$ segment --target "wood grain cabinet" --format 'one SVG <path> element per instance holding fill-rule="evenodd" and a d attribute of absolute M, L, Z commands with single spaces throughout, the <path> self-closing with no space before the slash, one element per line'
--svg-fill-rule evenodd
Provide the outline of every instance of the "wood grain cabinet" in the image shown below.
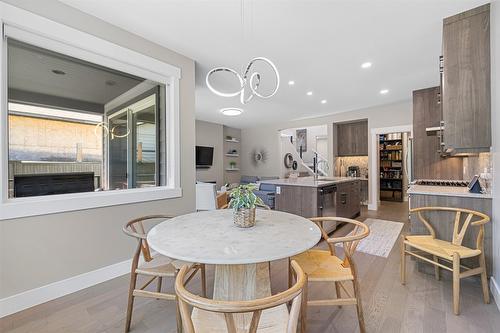
<path fill-rule="evenodd" d="M 439 127 L 441 111 L 439 100 L 440 87 L 433 87 L 424 89 L 413 91 L 413 156 L 418 157 L 413 160 L 414 179 L 452 179 L 459 180 L 463 178 L 463 159 L 458 157 L 442 158 L 441 153 L 440 140 L 438 136 L 434 135 L 428 135 L 425 128 Z"/>
<path fill-rule="evenodd" d="M 336 124 L 337 128 L 337 156 L 361 156 L 368 155 L 368 122 L 369 121 L 365 120 L 360 121 L 345 123 Z"/>
<path fill-rule="evenodd" d="M 489 151 L 491 144 L 491 134 L 490 49 L 490 6 L 487 4 L 445 19 L 444 18 L 443 33 L 442 95 L 443 99 L 442 110 L 444 125 L 444 151 L 452 153 L 460 153 Z"/>
<path fill-rule="evenodd" d="M 353 218 L 359 216 L 360 212 L 360 181 L 356 179 L 356 181 L 340 183 L 337 184 L 336 199 L 336 215 L 340 217 Z"/>
<path fill-rule="evenodd" d="M 352 180 L 354 181 L 342 182 L 333 185 L 329 185 L 321 187 L 286 185 L 279 185 L 279 190 L 277 190 L 275 200 L 275 210 L 282 211 L 302 216 L 307 218 L 319 216 L 335 216 L 351 218 L 359 216 L 361 196 L 360 191 L 360 180 Z"/>
<path fill-rule="evenodd" d="M 279 185 L 280 189 L 279 193 L 276 193 L 275 200 L 275 210 L 283 211 L 308 218 L 317 216 L 321 216 L 320 206 L 319 189 L 315 187 L 297 186 L 293 186 Z"/>

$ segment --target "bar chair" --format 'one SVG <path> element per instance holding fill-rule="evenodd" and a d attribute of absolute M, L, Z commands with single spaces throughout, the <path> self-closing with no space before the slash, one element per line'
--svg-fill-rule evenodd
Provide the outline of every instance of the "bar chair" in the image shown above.
<path fill-rule="evenodd" d="M 462 208 L 440 207 L 421 207 L 419 208 L 409 209 L 411 214 L 416 213 L 418 218 L 423 224 L 429 232 L 429 235 L 401 235 L 401 282 L 404 286 L 406 282 L 406 256 L 410 255 L 431 264 L 435 265 L 435 276 L 438 281 L 440 278 L 440 268 L 450 271 L 453 275 L 453 308 L 455 315 L 459 315 L 460 311 L 460 279 L 475 275 L 480 275 L 481 279 L 484 303 L 488 304 L 490 301 L 483 244 L 484 236 L 484 225 L 491 220 L 488 216 L 480 212 Z M 447 241 L 436 238 L 436 232 L 429 222 L 422 214 L 423 212 L 434 214 L 441 212 L 448 212 L 455 213 L 455 216 L 451 241 Z M 462 243 L 469 226 L 479 227 L 477 235 L 475 249 L 463 246 Z M 479 267 L 472 268 L 461 265 L 461 259 L 470 258 L 474 258 L 478 256 Z M 417 251 L 412 251 L 406 248 L 415 248 Z M 467 216 L 462 219 L 462 213 Z M 440 220 L 439 223 L 447 223 Z M 429 255 L 432 259 L 424 256 Z"/>
<path fill-rule="evenodd" d="M 125 333 L 130 331 L 134 300 L 135 297 L 146 297 L 172 301 L 176 301 L 176 309 L 177 331 L 181 332 L 182 328 L 177 297 L 173 294 L 165 293 L 161 292 L 162 282 L 165 277 L 175 278 L 178 274 L 181 267 L 186 266 L 191 273 L 184 283 L 188 283 L 195 275 L 199 270 L 201 274 L 201 282 L 202 294 L 206 296 L 205 266 L 202 264 L 189 263 L 181 260 L 175 260 L 159 254 L 152 256 L 151 251 L 147 242 L 144 221 L 156 219 L 169 219 L 173 217 L 162 215 L 151 215 L 142 217 L 129 221 L 123 228 L 124 233 L 138 240 L 138 244 L 133 256 L 131 269 L 131 273 L 126 320 Z M 137 289 L 137 279 L 138 275 L 143 275 L 149 277 L 146 283 Z M 156 291 L 148 291 L 144 289 L 157 279 Z M 141 254 L 144 262 L 140 263 Z"/>
<path fill-rule="evenodd" d="M 302 303 L 301 318 L 301 332 L 306 333 L 307 315 L 307 306 L 356 305 L 360 332 L 365 332 L 365 328 L 360 291 L 358 280 L 356 267 L 353 257 L 357 246 L 360 240 L 368 236 L 370 231 L 368 226 L 360 221 L 339 217 L 318 217 L 310 219 L 321 229 L 322 236 L 328 245 L 329 251 L 321 250 L 309 250 L 293 257 L 289 259 L 295 261 L 301 266 L 305 273 L 308 282 L 334 282 L 336 293 L 336 299 L 307 300 L 307 282 L 304 288 L 304 302 Z M 323 222 L 332 222 L 353 224 L 354 228 L 352 232 L 345 236 L 341 237 L 329 237 L 323 226 Z M 336 254 L 335 243 L 342 243 L 344 251 L 344 258 L 339 258 Z M 343 284 L 347 282 L 351 282 L 353 287 L 353 296 Z M 289 285 L 292 283 L 293 277 L 289 272 Z M 343 290 L 347 297 L 342 297 L 341 290 Z"/>
<path fill-rule="evenodd" d="M 207 299 L 193 294 L 186 290 L 184 280 L 189 268 L 187 265 L 183 267 L 177 276 L 175 284 L 175 289 L 179 299 L 180 309 L 185 333 L 241 333 L 245 331 L 252 333 L 260 332 L 265 333 L 296 333 L 300 311 L 303 289 L 306 282 L 305 274 L 297 263 L 292 260 L 291 265 L 297 281 L 291 288 L 277 294 L 260 299 L 243 301 L 227 301 Z M 198 311 L 197 316 L 192 316 L 190 306 Z M 289 312 L 286 305 L 290 301 L 291 307 Z M 246 318 L 242 318 L 240 314 L 245 314 Z M 239 320 L 245 320 L 246 325 Z M 240 327 L 239 323 L 245 327 Z"/>

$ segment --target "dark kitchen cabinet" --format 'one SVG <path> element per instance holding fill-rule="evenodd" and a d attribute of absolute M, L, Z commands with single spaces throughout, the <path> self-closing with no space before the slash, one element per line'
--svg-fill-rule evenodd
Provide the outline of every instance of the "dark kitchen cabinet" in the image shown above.
<path fill-rule="evenodd" d="M 413 157 L 413 175 L 415 179 L 454 179 L 459 180 L 463 178 L 463 159 L 458 157 L 442 158 L 440 148 L 440 139 L 436 134 L 430 135 L 426 132 L 426 128 L 430 128 L 439 127 L 441 111 L 439 101 L 440 87 L 433 87 L 424 89 L 413 91 Z"/>
<path fill-rule="evenodd" d="M 279 193 L 276 193 L 275 198 L 275 209 L 279 211 L 283 211 L 308 218 L 317 216 L 321 216 L 320 205 L 321 207 L 321 199 L 319 189 L 315 187 L 297 186 L 292 186 L 280 185 Z"/>
<path fill-rule="evenodd" d="M 341 217 L 352 218 L 359 216 L 360 212 L 360 180 L 355 180 L 357 181 L 339 183 L 337 184 L 336 201 L 337 206 L 336 211 L 337 216 Z"/>
<path fill-rule="evenodd" d="M 368 155 L 368 122 L 369 121 L 365 120 L 353 122 L 336 124 L 337 128 L 337 156 L 363 156 Z"/>
<path fill-rule="evenodd" d="M 443 150 L 451 154 L 458 153 L 489 151 L 491 144 L 491 134 L 490 49 L 490 6 L 487 4 L 445 19 L 443 23 L 442 103 L 442 118 L 444 122 L 443 141 Z"/>
<path fill-rule="evenodd" d="M 354 180 L 320 187 L 306 186 L 284 185 L 278 185 L 275 200 L 275 209 L 279 211 L 283 211 L 308 218 L 319 216 L 335 216 L 351 218 L 359 216 L 361 196 L 360 191 L 360 180 Z"/>

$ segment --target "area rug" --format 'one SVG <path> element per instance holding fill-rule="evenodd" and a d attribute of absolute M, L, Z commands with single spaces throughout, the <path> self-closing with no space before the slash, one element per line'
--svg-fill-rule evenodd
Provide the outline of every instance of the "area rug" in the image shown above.
<path fill-rule="evenodd" d="M 384 257 L 388 257 L 404 225 L 403 223 L 378 219 L 367 218 L 364 223 L 368 225 L 370 229 L 370 234 L 365 238 L 361 240 L 357 247 L 356 251 L 362 252 L 373 255 Z M 342 243 L 336 244 L 336 246 L 342 247 Z"/>

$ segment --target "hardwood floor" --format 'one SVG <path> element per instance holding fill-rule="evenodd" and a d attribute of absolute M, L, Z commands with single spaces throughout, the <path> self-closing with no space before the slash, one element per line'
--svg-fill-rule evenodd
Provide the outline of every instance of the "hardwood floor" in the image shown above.
<path fill-rule="evenodd" d="M 500 325 L 500 314 L 494 300 L 489 306 L 482 302 L 481 285 L 477 279 L 466 279 L 462 280 L 461 316 L 454 316 L 452 308 L 452 286 L 449 280 L 436 281 L 433 276 L 415 271 L 413 261 L 408 260 L 408 279 L 406 287 L 399 283 L 399 246 L 397 242 L 387 259 L 358 252 L 354 257 L 358 266 L 366 327 L 369 332 L 497 332 Z M 127 298 L 128 276 L 123 276 L 87 289 L 6 317 L 0 320 L 0 332 L 5 333 L 18 333 L 31 332 L 44 333 L 75 332 L 123 332 Z M 131 332 L 175 332 L 175 308 L 172 302 L 137 298 L 133 316 Z M 308 327 L 310 332 L 358 332 L 356 312 L 354 305 L 340 307 L 316 307 L 309 310 Z M 369 217 L 402 222 L 406 223 L 403 233 L 408 229 L 408 218 L 407 203 L 384 202 L 377 212 L 363 210 L 359 221 Z M 286 261 L 281 260 L 272 263 L 272 287 L 274 292 L 286 288 L 287 280 Z M 309 297 L 332 296 L 334 291 L 334 285 L 316 283 L 309 288 Z M 213 269 L 208 267 L 207 285 L 213 285 Z M 197 280 L 189 284 L 196 292 L 199 285 Z M 344 234 L 350 231 L 343 227 L 334 233 Z M 171 284 L 165 280 L 164 285 L 166 291 Z"/>

